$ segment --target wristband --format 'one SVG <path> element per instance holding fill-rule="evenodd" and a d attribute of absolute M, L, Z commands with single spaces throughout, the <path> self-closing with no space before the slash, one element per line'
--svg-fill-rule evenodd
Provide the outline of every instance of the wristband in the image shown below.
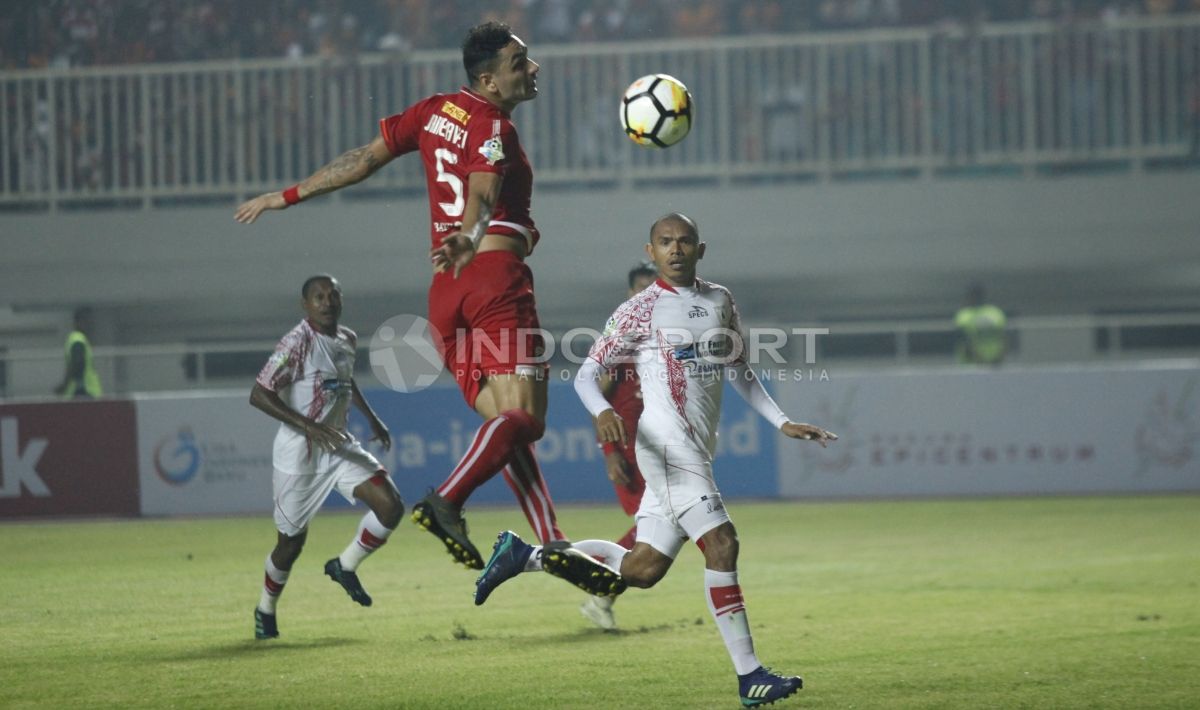
<path fill-rule="evenodd" d="M 299 203 L 301 200 L 298 193 L 299 185 L 294 185 L 283 190 L 282 195 L 286 205 L 290 206 Z"/>
<path fill-rule="evenodd" d="M 605 455 L 613 453 L 619 452 L 619 448 L 617 444 L 613 442 L 602 442 L 601 445 L 602 450 Z"/>

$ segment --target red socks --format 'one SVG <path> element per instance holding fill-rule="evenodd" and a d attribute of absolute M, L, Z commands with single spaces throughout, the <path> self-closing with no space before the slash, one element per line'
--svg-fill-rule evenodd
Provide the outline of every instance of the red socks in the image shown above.
<path fill-rule="evenodd" d="M 453 505 L 461 506 L 475 489 L 489 480 L 507 465 L 516 450 L 539 439 L 544 432 L 544 425 L 522 409 L 511 409 L 503 412 L 498 416 L 483 423 L 463 457 L 445 482 L 439 488 L 437 493 Z"/>

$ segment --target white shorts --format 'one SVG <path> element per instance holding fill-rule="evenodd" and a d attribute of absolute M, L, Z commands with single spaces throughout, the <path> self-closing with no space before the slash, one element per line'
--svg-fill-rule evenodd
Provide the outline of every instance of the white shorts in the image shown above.
<path fill-rule="evenodd" d="M 351 505 L 355 503 L 353 491 L 359 485 L 377 475 L 386 475 L 386 471 L 375 457 L 363 448 L 359 442 L 353 441 L 334 452 L 318 451 L 304 471 L 292 473 L 275 468 L 273 478 L 274 504 L 274 518 L 277 529 L 289 537 L 305 531 L 313 516 L 335 488 Z"/>
<path fill-rule="evenodd" d="M 711 463 L 706 455 L 689 446 L 668 446 L 660 450 L 638 447 L 637 452 L 638 467 L 647 483 L 639 509 L 635 516 L 637 526 L 636 541 L 648 544 L 673 560 L 688 539 L 698 540 L 709 531 L 730 520 L 713 477 Z"/>

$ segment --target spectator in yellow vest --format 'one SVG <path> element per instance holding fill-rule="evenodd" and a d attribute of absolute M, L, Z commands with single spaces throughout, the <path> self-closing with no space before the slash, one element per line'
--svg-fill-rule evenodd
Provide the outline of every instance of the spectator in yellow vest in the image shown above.
<path fill-rule="evenodd" d="M 974 283 L 968 290 L 966 305 L 957 312 L 955 322 L 957 333 L 956 354 L 958 362 L 968 364 L 999 365 L 1005 357 L 1007 345 L 1006 326 L 1006 317 L 1003 311 L 997 307 L 986 302 L 983 286 Z"/>
<path fill-rule="evenodd" d="M 92 318 L 90 308 L 78 308 L 74 314 L 74 327 L 67 337 L 65 347 L 65 370 L 63 382 L 56 387 L 55 392 L 69 399 L 94 399 L 103 395 L 99 377 L 94 367 L 91 346 L 86 333 L 91 330 Z"/>

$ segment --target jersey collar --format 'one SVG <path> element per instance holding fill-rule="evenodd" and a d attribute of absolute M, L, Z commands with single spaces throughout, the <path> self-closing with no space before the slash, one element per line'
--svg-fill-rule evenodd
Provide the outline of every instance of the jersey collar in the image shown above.
<path fill-rule="evenodd" d="M 460 92 L 468 97 L 480 102 L 496 108 L 505 116 L 509 116 L 508 112 L 497 106 L 486 98 L 475 92 L 467 86 L 460 86 Z"/>
<path fill-rule="evenodd" d="M 668 283 L 660 277 L 658 277 L 655 282 L 659 287 L 672 293 L 679 293 L 678 289 L 685 289 L 694 290 L 696 287 L 696 282 L 695 280 L 691 286 L 681 286 L 677 287 Z"/>
<path fill-rule="evenodd" d="M 333 335 L 329 335 L 323 332 L 318 325 L 314 323 L 306 316 L 303 321 L 312 332 L 327 337 L 336 337 L 340 331 L 340 325 L 336 326 Z"/>

